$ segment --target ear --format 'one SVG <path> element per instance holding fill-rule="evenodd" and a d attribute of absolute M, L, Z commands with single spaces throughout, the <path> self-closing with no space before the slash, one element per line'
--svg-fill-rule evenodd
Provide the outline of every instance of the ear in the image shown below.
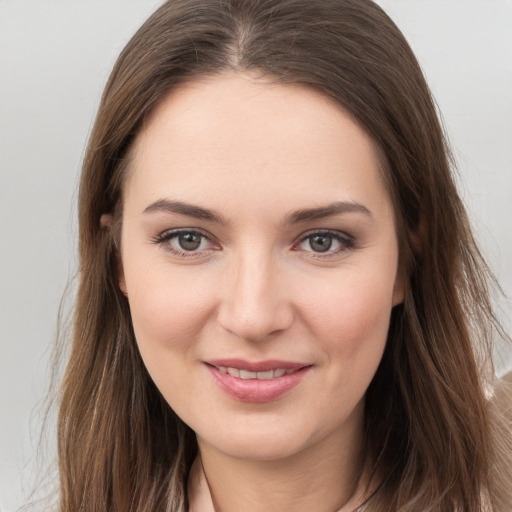
<path fill-rule="evenodd" d="M 415 231 L 416 232 L 410 232 L 409 236 L 410 238 L 411 249 L 415 255 L 420 254 L 422 250 L 422 245 L 419 231 Z M 420 226 L 419 230 L 423 228 Z"/>
<path fill-rule="evenodd" d="M 403 275 L 403 272 L 399 269 L 398 269 L 394 284 L 392 305 L 393 307 L 404 302 L 405 298 L 405 286 L 406 280 Z"/>
<path fill-rule="evenodd" d="M 112 222 L 112 215 L 110 214 L 102 214 L 100 218 L 100 227 L 103 228 L 108 228 L 111 226 Z"/>
<path fill-rule="evenodd" d="M 409 230 L 408 232 L 411 249 L 414 255 L 416 256 L 421 254 L 423 247 L 422 241 L 426 240 L 427 230 L 427 225 L 424 216 L 422 216 L 414 230 Z"/>
<path fill-rule="evenodd" d="M 421 254 L 422 250 L 422 238 L 423 240 L 426 229 L 426 225 L 423 218 L 421 218 L 415 230 L 408 230 L 408 234 L 410 250 L 413 258 Z M 397 271 L 393 293 L 393 307 L 405 301 L 405 293 L 407 286 L 408 278 L 400 268 Z"/>
<path fill-rule="evenodd" d="M 119 250 L 116 249 L 116 260 L 117 274 L 119 287 L 122 292 L 126 297 L 128 296 L 122 260 Z M 110 229 L 112 225 L 112 214 L 102 214 L 100 218 L 100 225 L 102 229 Z"/>
<path fill-rule="evenodd" d="M 123 266 L 121 256 L 119 252 L 120 251 L 116 251 L 117 271 L 119 288 L 125 296 L 126 297 L 128 297 L 128 295 Z"/>

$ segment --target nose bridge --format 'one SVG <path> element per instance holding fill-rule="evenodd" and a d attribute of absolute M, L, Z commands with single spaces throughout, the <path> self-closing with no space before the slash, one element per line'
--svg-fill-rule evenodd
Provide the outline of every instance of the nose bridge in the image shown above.
<path fill-rule="evenodd" d="M 224 328 L 241 338 L 253 341 L 264 339 L 268 336 L 284 330 L 289 326 L 292 320 L 292 310 L 282 280 L 279 263 L 271 252 L 260 248 L 259 250 L 243 250 L 234 256 L 226 277 L 226 287 L 219 319 Z"/>

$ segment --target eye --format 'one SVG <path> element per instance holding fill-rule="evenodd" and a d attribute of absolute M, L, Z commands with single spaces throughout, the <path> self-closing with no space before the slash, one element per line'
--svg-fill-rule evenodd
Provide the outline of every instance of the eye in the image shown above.
<path fill-rule="evenodd" d="M 202 235 L 195 233 L 192 232 L 188 233 L 184 233 L 177 235 L 170 239 L 170 243 L 175 242 L 179 245 L 179 248 L 188 251 L 194 251 L 200 248 L 204 238 Z"/>
<path fill-rule="evenodd" d="M 152 242 L 162 246 L 166 250 L 174 254 L 185 257 L 190 256 L 194 256 L 212 250 L 218 250 L 219 248 L 208 234 L 198 230 L 183 229 L 167 231 L 157 236 Z"/>
<path fill-rule="evenodd" d="M 334 241 L 332 236 L 321 234 L 316 235 L 308 237 L 308 242 L 310 247 L 314 252 L 318 252 L 320 253 L 328 251 L 332 246 Z"/>
<path fill-rule="evenodd" d="M 334 231 L 318 231 L 308 233 L 302 236 L 296 247 L 300 250 L 317 254 L 319 256 L 323 255 L 328 256 L 352 249 L 354 246 L 354 242 L 353 238 L 340 232 Z"/>

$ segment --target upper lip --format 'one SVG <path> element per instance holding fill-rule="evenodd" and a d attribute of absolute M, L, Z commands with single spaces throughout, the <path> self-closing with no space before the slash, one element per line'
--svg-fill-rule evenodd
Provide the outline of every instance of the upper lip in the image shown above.
<path fill-rule="evenodd" d="M 280 369 L 291 370 L 299 369 L 310 365 L 302 363 L 278 360 L 269 360 L 253 362 L 240 359 L 216 359 L 212 360 L 206 360 L 205 363 L 217 367 L 227 367 L 254 372 L 260 372 Z"/>

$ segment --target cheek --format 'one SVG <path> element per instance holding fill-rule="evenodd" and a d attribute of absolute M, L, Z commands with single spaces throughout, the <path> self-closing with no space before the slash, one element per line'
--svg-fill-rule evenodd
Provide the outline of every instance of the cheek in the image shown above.
<path fill-rule="evenodd" d="M 308 295 L 307 302 L 303 302 L 303 309 L 309 311 L 310 320 L 316 324 L 317 328 L 325 331 L 327 339 L 332 337 L 347 341 L 352 340 L 363 339 L 375 332 L 380 332 L 386 329 L 393 303 L 394 277 L 396 271 L 384 272 L 372 272 L 370 267 L 366 267 L 343 272 L 326 282 L 322 286 L 310 287 L 316 291 Z"/>
<path fill-rule="evenodd" d="M 349 276 L 321 289 L 313 296 L 303 310 L 309 312 L 307 322 L 317 341 L 321 345 L 330 369 L 330 381 L 333 387 L 341 389 L 352 389 L 356 395 L 361 395 L 369 384 L 380 362 L 386 343 L 391 311 L 393 304 L 393 280 L 388 277 L 390 274 L 361 273 L 353 273 Z"/>
<path fill-rule="evenodd" d="M 146 265 L 147 270 L 131 272 L 127 269 L 126 278 L 132 321 L 138 345 L 144 358 L 147 359 L 149 352 L 153 352 L 157 363 L 159 357 L 167 352 L 185 351 L 190 349 L 191 342 L 197 335 L 208 319 L 211 308 L 212 297 L 208 290 L 215 289 L 204 279 L 193 279 L 189 268 L 188 272 L 178 271 L 172 271 L 168 268 L 161 268 L 161 264 Z"/>
<path fill-rule="evenodd" d="M 135 336 L 141 357 L 152 379 L 166 400 L 175 411 L 188 412 L 188 404 L 192 392 L 191 388 L 189 379 L 195 368 L 198 358 L 198 341 L 211 313 L 212 298 L 208 291 L 214 289 L 205 279 L 191 279 L 190 272 L 171 271 L 167 268 L 159 268 L 157 264 L 148 266 L 151 270 L 125 275 L 128 288 L 128 297 Z"/>

